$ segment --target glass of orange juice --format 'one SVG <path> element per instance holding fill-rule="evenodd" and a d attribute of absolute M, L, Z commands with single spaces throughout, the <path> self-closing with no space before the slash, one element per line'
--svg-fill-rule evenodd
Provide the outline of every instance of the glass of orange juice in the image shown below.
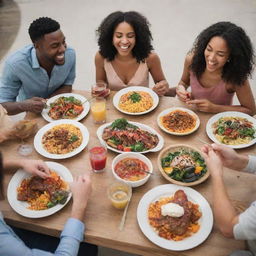
<path fill-rule="evenodd" d="M 95 97 L 97 98 L 93 98 L 91 102 L 91 110 L 94 121 L 97 124 L 102 124 L 106 122 L 106 102 L 105 98 L 101 97 Z"/>
<path fill-rule="evenodd" d="M 118 209 L 124 209 L 126 206 L 131 197 L 132 193 L 132 187 L 127 184 L 123 182 L 119 181 L 115 181 L 115 182 L 111 184 L 108 188 L 108 196 L 113 206 Z"/>

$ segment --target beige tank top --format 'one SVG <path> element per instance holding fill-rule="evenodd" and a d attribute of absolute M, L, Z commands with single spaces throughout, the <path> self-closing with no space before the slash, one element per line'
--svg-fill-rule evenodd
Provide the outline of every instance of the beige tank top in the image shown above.
<path fill-rule="evenodd" d="M 107 80 L 110 90 L 114 90 L 115 91 L 120 90 L 129 86 L 140 86 L 149 87 L 149 72 L 148 67 L 146 62 L 140 62 L 140 64 L 134 75 L 127 84 L 124 83 L 117 74 L 113 67 L 111 63 L 105 59 L 104 60 L 104 67 L 106 74 Z"/>

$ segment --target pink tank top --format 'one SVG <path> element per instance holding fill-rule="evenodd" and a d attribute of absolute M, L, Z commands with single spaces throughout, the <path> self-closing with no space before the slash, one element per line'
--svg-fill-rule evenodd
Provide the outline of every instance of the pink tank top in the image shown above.
<path fill-rule="evenodd" d="M 209 88 L 204 88 L 199 82 L 197 78 L 194 73 L 190 72 L 190 82 L 192 97 L 194 99 L 207 99 L 214 103 L 214 104 L 223 105 L 232 105 L 234 94 L 235 93 L 228 93 L 226 89 L 225 82 L 221 80 L 220 83 L 213 87 Z"/>
<path fill-rule="evenodd" d="M 112 65 L 113 64 L 105 59 L 104 60 L 104 67 L 106 74 L 108 84 L 110 89 L 115 91 L 120 90 L 129 86 L 140 86 L 149 87 L 149 74 L 148 67 L 146 63 L 147 62 L 140 62 L 140 64 L 134 75 L 127 84 L 124 83 L 117 74 Z"/>

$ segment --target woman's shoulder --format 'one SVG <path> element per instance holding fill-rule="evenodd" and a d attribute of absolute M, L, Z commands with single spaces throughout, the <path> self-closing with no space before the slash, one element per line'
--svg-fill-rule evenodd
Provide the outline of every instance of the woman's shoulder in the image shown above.
<path fill-rule="evenodd" d="M 157 62 L 160 62 L 160 59 L 157 53 L 153 52 L 150 52 L 150 53 L 146 59 L 146 62 L 149 67 L 153 64 Z"/>
<path fill-rule="evenodd" d="M 101 52 L 97 52 L 95 55 L 95 62 L 96 64 L 100 64 L 103 65 L 104 63 L 105 58 L 99 53 Z"/>

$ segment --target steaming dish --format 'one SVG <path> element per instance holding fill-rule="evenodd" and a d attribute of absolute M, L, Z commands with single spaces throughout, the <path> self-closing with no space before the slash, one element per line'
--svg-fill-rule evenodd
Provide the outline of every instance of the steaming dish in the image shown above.
<path fill-rule="evenodd" d="M 42 140 L 42 144 L 45 150 L 50 153 L 53 154 L 65 154 L 73 151 L 81 145 L 83 139 L 82 134 L 79 128 L 71 124 L 61 124 L 55 126 L 49 130 L 43 135 Z"/>
<path fill-rule="evenodd" d="M 48 113 L 48 114 L 53 120 L 66 119 L 73 119 L 80 115 L 83 111 L 84 109 L 81 101 L 77 99 L 73 96 L 66 97 L 62 96 L 57 99 L 52 103 L 50 103 L 50 109 Z"/>
<path fill-rule="evenodd" d="M 235 117 L 229 116 L 231 117 L 222 117 L 212 124 L 213 133 L 217 140 L 222 143 L 228 145 L 234 145 L 247 144 L 251 142 L 255 137 L 255 129 L 252 122 L 249 121 L 245 118 L 239 117 Z"/>
<path fill-rule="evenodd" d="M 167 197 L 160 197 L 157 201 L 150 203 L 148 210 L 148 220 L 150 224 L 154 230 L 159 236 L 168 240 L 179 241 L 191 236 L 197 232 L 200 228 L 199 219 L 201 218 L 202 214 L 199 209 L 199 205 L 195 204 L 188 200 L 187 196 L 183 190 L 177 190 L 173 196 Z M 182 209 L 183 213 L 179 214 L 179 217 L 174 217 L 170 216 L 176 211 L 163 212 L 163 206 L 171 203 L 174 204 L 178 208 Z"/>
<path fill-rule="evenodd" d="M 153 105 L 153 99 L 151 95 L 147 92 L 143 91 L 130 91 L 130 92 L 123 94 L 120 98 L 118 106 L 121 110 L 132 113 L 138 113 L 146 111 L 150 109 Z"/>
<path fill-rule="evenodd" d="M 65 204 L 69 195 L 68 186 L 66 182 L 55 172 L 51 170 L 50 176 L 44 179 L 38 176 L 32 176 L 31 178 L 23 179 L 21 183 L 17 189 L 17 199 L 20 201 L 24 201 L 29 203 L 28 209 L 33 210 L 44 210 L 52 207 L 58 204 Z"/>

